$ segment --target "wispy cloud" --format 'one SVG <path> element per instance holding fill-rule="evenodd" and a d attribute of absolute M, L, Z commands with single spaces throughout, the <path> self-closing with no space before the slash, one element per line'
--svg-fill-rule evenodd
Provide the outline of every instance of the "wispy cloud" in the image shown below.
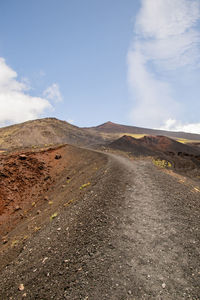
<path fill-rule="evenodd" d="M 135 103 L 131 116 L 135 124 L 143 126 L 159 127 L 166 126 L 167 120 L 179 118 L 182 104 L 179 99 L 175 99 L 173 95 L 174 87 L 170 79 L 170 75 L 176 70 L 181 69 L 186 70 L 200 67 L 200 33 L 196 26 L 200 16 L 200 0 L 141 0 L 141 7 L 136 20 L 135 27 L 135 36 L 128 54 L 128 79 Z"/>
<path fill-rule="evenodd" d="M 171 90 L 170 86 L 167 82 L 160 80 L 148 69 L 147 65 L 147 60 L 145 56 L 139 51 L 135 50 L 130 52 L 128 56 L 129 70 L 129 82 L 133 93 L 135 97 L 136 95 L 137 102 L 133 109 L 131 113 L 131 117 L 135 124 L 142 126 L 147 126 L 156 127 L 162 124 L 163 120 L 167 119 L 173 116 L 174 118 L 175 111 L 178 111 L 178 105 L 173 99 L 171 95 Z"/>
<path fill-rule="evenodd" d="M 59 102 L 63 100 L 60 90 L 59 85 L 56 83 L 54 83 L 46 89 L 43 93 L 44 97 L 45 97 L 50 100 L 54 102 Z"/>
<path fill-rule="evenodd" d="M 11 67 L 7 65 L 4 58 L 0 58 L 0 124 L 5 125 L 11 123 L 16 123 L 37 118 L 42 113 L 46 110 L 52 108 L 52 107 L 48 100 L 38 97 L 33 97 L 26 92 L 30 89 L 30 87 L 28 82 L 26 78 L 26 80 L 19 81 L 17 78 L 17 74 Z"/>
<path fill-rule="evenodd" d="M 180 131 L 186 132 L 195 133 L 199 134 L 200 132 L 200 123 L 187 123 L 183 124 L 182 122 L 172 119 L 168 119 L 165 123 L 163 127 L 159 129 L 167 130 Z"/>

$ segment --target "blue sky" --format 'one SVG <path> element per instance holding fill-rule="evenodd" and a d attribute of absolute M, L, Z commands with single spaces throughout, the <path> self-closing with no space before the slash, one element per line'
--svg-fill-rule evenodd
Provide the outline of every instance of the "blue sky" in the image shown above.
<path fill-rule="evenodd" d="M 199 96 L 200 90 L 199 80 L 200 76 L 200 0 L 83 0 L 28 0 L 0 0 L 0 125 L 6 125 L 40 117 L 53 116 L 65 120 L 70 120 L 78 126 L 88 126 L 97 125 L 109 120 L 119 123 L 149 127 L 189 131 L 200 133 L 200 120 L 199 116 L 200 106 Z"/>

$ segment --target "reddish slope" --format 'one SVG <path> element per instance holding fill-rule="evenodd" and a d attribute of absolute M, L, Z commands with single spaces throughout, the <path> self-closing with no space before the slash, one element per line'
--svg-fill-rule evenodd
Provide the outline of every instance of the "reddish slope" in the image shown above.
<path fill-rule="evenodd" d="M 140 139 L 136 139 L 132 137 L 126 135 L 108 145 L 113 149 L 117 149 L 128 152 L 132 152 L 135 155 L 153 155 L 158 153 L 159 152 L 165 153 L 170 152 L 172 152 L 176 154 L 185 153 L 192 155 L 199 155 L 200 151 L 197 149 L 191 146 L 186 145 L 164 136 L 144 136 L 144 137 Z"/>
<path fill-rule="evenodd" d="M 185 153 L 196 155 L 200 154 L 200 151 L 199 151 L 195 148 L 191 146 L 189 146 L 185 144 L 180 143 L 172 139 L 165 136 L 144 136 L 143 138 L 139 139 L 138 138 L 138 143 L 139 143 L 150 149 L 155 151 L 172 152 L 176 153 L 180 152 Z"/>
<path fill-rule="evenodd" d="M 91 174 L 96 173 L 99 162 L 104 156 L 101 154 L 69 145 L 66 145 L 58 147 L 34 150 L 27 149 L 22 151 L 17 151 L 0 155 L 0 246 L 2 241 L 1 238 L 18 225 L 17 224 L 30 219 L 34 214 L 43 220 L 45 212 L 51 214 L 51 210 L 57 209 L 60 204 L 58 200 L 60 197 L 62 201 L 66 202 L 75 197 L 76 192 L 80 197 L 80 186 L 91 180 Z M 48 201 L 54 198 L 53 202 Z M 66 193 L 64 198 L 62 193 Z"/>

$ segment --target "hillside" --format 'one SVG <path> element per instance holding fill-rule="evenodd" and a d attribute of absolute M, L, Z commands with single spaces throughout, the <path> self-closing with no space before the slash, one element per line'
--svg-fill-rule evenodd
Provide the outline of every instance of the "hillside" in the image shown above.
<path fill-rule="evenodd" d="M 200 135 L 196 134 L 164 131 L 142 128 L 131 126 L 126 126 L 109 122 L 95 127 L 85 128 L 81 128 L 64 121 L 59 120 L 55 118 L 45 118 L 26 122 L 6 127 L 0 128 L 0 150 L 22 147 L 39 146 L 61 144 L 66 143 L 79 146 L 98 148 L 98 145 L 103 144 L 108 144 L 118 139 L 124 135 L 130 135 L 133 137 L 140 138 L 146 136 L 162 135 L 164 140 L 166 136 L 177 140 L 181 139 L 182 142 L 187 143 L 194 143 L 197 145 L 200 140 Z M 142 139 L 140 142 L 140 148 L 142 145 Z"/>
<path fill-rule="evenodd" d="M 5 228 L 5 234 L 0 242 L 0 299 L 30 299 L 83 300 L 150 299 L 174 299 L 178 300 L 189 299 L 199 299 L 200 292 L 199 281 L 199 254 L 200 242 L 198 233 L 200 209 L 200 184 L 178 175 L 153 165 L 150 159 L 133 160 L 112 154 L 104 154 L 67 145 L 59 148 L 33 152 L 31 151 L 2 156 L 1 164 L 6 166 L 7 172 L 3 171 L 6 175 L 11 171 L 10 177 L 2 177 L 2 184 L 6 205 L 4 211 L 9 211 L 9 216 L 3 213 L 4 224 L 12 225 L 16 221 L 13 231 Z M 22 196 L 21 198 L 16 186 L 22 186 Z M 43 183 L 46 175 L 50 176 L 49 182 Z M 33 184 L 27 185 L 34 178 Z M 13 210 L 13 199 L 16 205 Z M 59 154 L 61 159 L 55 159 Z"/>
<path fill-rule="evenodd" d="M 72 125 L 64 121 L 61 121 L 55 118 L 47 118 L 43 119 L 40 119 L 23 123 L 2 128 L 0 128 L 0 149 L 6 149 L 14 147 L 22 147 L 38 145 L 60 144 L 67 143 L 82 146 L 86 146 L 103 142 L 102 138 L 98 134 L 92 133 L 92 134 L 78 127 Z"/>
<path fill-rule="evenodd" d="M 94 127 L 89 128 L 89 131 L 97 132 L 102 134 L 113 135 L 131 134 L 136 135 L 155 135 L 153 136 L 160 135 L 170 137 L 177 139 L 198 140 L 200 140 L 200 134 L 194 134 L 182 132 L 165 131 L 161 130 L 153 129 L 143 128 L 132 126 L 128 126 L 114 123 L 109 121 L 101 125 Z"/>
<path fill-rule="evenodd" d="M 158 295 L 164 299 L 198 299 L 199 291 L 199 251 L 200 244 L 198 234 L 200 205 L 199 201 L 200 189 L 200 149 L 195 146 L 185 145 L 165 136 L 145 136 L 139 139 L 126 135 L 100 148 L 107 151 L 102 152 L 71 145 L 59 145 L 40 147 L 35 147 L 33 143 L 37 144 L 64 142 L 79 143 L 85 146 L 100 143 L 110 135 L 96 134 L 55 119 L 44 119 L 29 122 L 1 129 L 2 146 L 7 147 L 16 147 L 0 154 L 0 299 L 114 299 L 144 299 L 150 295 L 150 299 L 156 299 Z M 34 147 L 22 148 L 29 143 Z M 159 165 L 160 161 L 168 164 Z M 112 138 L 117 136 L 110 134 Z M 15 148 L 20 145 L 20 149 Z"/>
<path fill-rule="evenodd" d="M 123 135 L 125 136 L 123 136 L 109 144 L 108 147 L 115 150 L 119 150 L 121 151 L 128 152 L 135 156 L 152 156 L 156 153 L 154 151 L 144 145 L 140 142 L 140 139 L 132 138 L 134 137 Z"/>
<path fill-rule="evenodd" d="M 109 144 L 107 148 L 115 151 L 118 150 L 125 152 L 134 157 L 141 157 L 150 156 L 160 160 L 164 160 L 170 162 L 170 164 L 176 171 L 180 172 L 184 172 L 184 174 L 189 176 L 193 178 L 199 178 L 200 174 L 200 149 L 194 146 L 190 145 L 186 145 L 164 136 L 145 136 L 139 139 L 136 139 L 130 136 L 125 135 Z"/>
<path fill-rule="evenodd" d="M 191 145 L 185 145 L 165 136 L 144 136 L 143 138 L 137 139 L 130 136 L 125 135 L 120 138 L 116 140 L 109 144 L 109 148 L 110 147 L 114 149 L 117 149 L 128 152 L 129 151 L 139 155 L 150 155 L 161 152 L 165 153 L 169 153 L 170 152 L 175 154 L 179 154 L 184 153 L 190 155 L 200 155 L 200 150 L 197 148 Z"/>
<path fill-rule="evenodd" d="M 23 244 L 23 238 L 32 235 L 40 229 L 42 224 L 49 223 L 51 216 L 60 209 L 66 209 L 69 205 L 83 197 L 85 191 L 89 189 L 92 184 L 92 179 L 105 164 L 107 160 L 104 155 L 96 152 L 69 145 L 33 149 L 21 149 L 2 154 L 0 154 L 0 268 L 10 260 L 14 258 L 18 252 L 18 244 Z M 4 250 L 11 254 L 3 256 Z"/>
<path fill-rule="evenodd" d="M 185 153 L 189 154 L 196 155 L 200 154 L 200 151 L 195 148 L 195 147 L 184 144 L 176 141 L 172 139 L 165 136 L 144 136 L 143 138 L 139 139 L 138 140 L 139 143 L 155 151 L 171 152 L 178 153 Z"/>

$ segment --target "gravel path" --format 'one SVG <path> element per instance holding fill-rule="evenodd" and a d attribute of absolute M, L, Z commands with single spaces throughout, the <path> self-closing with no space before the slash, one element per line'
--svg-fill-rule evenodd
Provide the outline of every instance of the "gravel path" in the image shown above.
<path fill-rule="evenodd" d="M 63 210 L 61 214 L 28 241 L 24 249 L 16 260 L 6 267 L 0 274 L 0 299 L 28 299 L 113 300 L 154 299 L 191 299 L 195 300 L 200 299 L 200 267 L 199 252 L 200 246 L 199 231 L 199 223 L 200 193 L 192 187 L 181 182 L 152 165 L 151 161 L 145 160 L 130 161 L 120 156 L 110 155 L 109 161 L 107 165 L 96 178 L 96 183 L 84 198 Z M 18 290 L 20 283 L 22 291 Z"/>

